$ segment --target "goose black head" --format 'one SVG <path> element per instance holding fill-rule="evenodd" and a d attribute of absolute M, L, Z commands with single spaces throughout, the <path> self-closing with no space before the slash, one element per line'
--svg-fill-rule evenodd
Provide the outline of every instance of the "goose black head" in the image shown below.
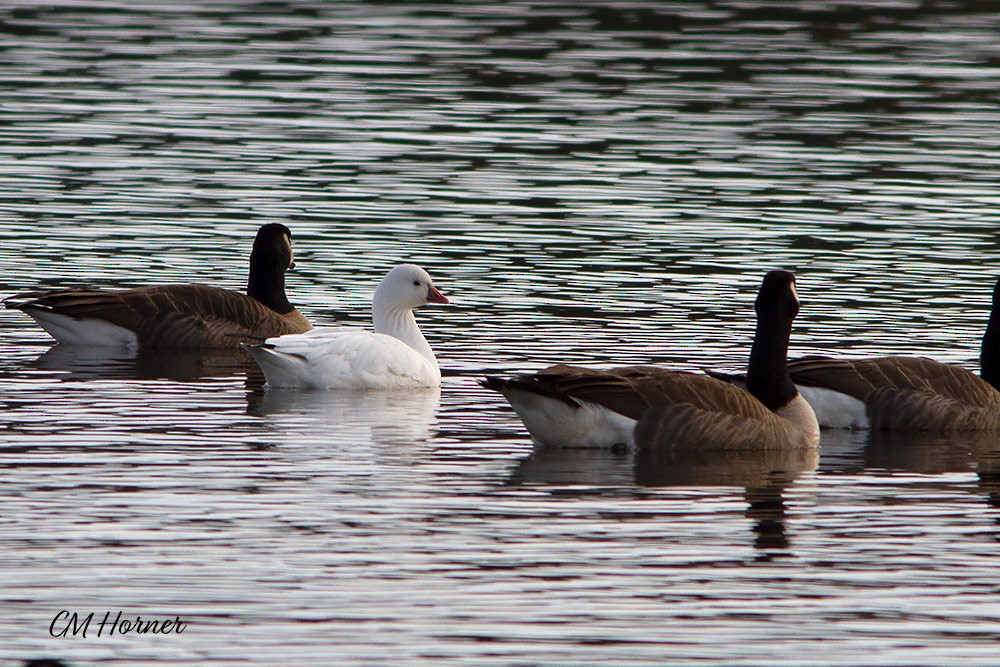
<path fill-rule="evenodd" d="M 784 319 L 793 319 L 799 312 L 799 302 L 796 291 L 794 273 L 782 270 L 772 270 L 765 275 L 755 302 L 755 311 L 757 315 L 774 314 Z"/>
<path fill-rule="evenodd" d="M 247 294 L 280 314 L 290 313 L 294 309 L 288 301 L 284 288 L 285 272 L 295 266 L 291 243 L 291 233 L 287 227 L 279 223 L 271 223 L 261 226 L 258 230 L 250 257 Z"/>
<path fill-rule="evenodd" d="M 256 261 L 269 265 L 274 269 L 282 271 L 295 268 L 293 252 L 291 245 L 291 232 L 285 225 L 278 223 L 268 223 L 260 227 L 256 236 L 251 254 L 251 265 Z"/>

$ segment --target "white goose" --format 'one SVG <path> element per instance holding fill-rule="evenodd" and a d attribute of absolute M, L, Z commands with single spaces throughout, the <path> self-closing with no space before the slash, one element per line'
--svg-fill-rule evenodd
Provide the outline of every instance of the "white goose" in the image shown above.
<path fill-rule="evenodd" d="M 441 378 L 439 366 L 430 346 L 417 325 L 412 309 L 431 303 L 448 304 L 448 299 L 436 289 L 427 272 L 414 264 L 403 264 L 392 269 L 379 284 L 373 297 L 372 314 L 374 332 L 339 328 L 315 329 L 306 333 L 269 338 L 261 345 L 244 345 L 263 370 L 269 386 L 282 387 L 338 389 L 398 389 L 439 386 Z"/>

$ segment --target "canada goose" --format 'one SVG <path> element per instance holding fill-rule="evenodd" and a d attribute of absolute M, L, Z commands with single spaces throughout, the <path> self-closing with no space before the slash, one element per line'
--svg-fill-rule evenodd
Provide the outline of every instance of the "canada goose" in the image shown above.
<path fill-rule="evenodd" d="M 991 315 L 981 345 L 981 375 L 977 376 L 963 368 L 921 357 L 891 356 L 860 359 L 839 359 L 815 355 L 789 361 L 789 373 L 801 393 L 812 406 L 822 427 L 837 428 L 867 428 L 918 431 L 1000 430 L 1000 392 L 997 385 L 1000 381 L 1000 280 L 994 287 Z M 714 377 L 740 383 L 741 377 L 712 372 Z"/>
<path fill-rule="evenodd" d="M 257 232 L 250 258 L 249 278 L 246 294 L 207 285 L 171 284 L 123 290 L 86 289 L 62 289 L 18 294 L 4 301 L 5 307 L 24 311 L 60 343 L 136 347 L 234 348 L 244 341 L 307 331 L 312 328 L 306 318 L 288 302 L 284 287 L 284 273 L 294 266 L 290 231 L 281 223 L 264 224 Z"/>
<path fill-rule="evenodd" d="M 393 268 L 378 285 L 373 298 L 372 313 L 374 332 L 339 328 L 316 329 L 304 334 L 270 338 L 260 345 L 244 345 L 261 367 L 270 386 L 340 389 L 397 389 L 440 386 L 441 374 L 433 351 L 417 325 L 412 309 L 430 303 L 448 304 L 448 299 L 435 288 L 429 275 L 417 265 L 403 264 Z"/>
<path fill-rule="evenodd" d="M 1000 430 L 1000 392 L 980 377 L 960 367 L 920 357 L 892 356 L 851 360 L 813 356 L 797 360 L 788 366 L 794 370 L 793 378 L 805 393 L 825 390 L 835 392 L 833 397 L 818 392 L 813 400 L 822 413 L 829 399 L 850 398 L 863 408 L 866 419 L 857 417 L 851 421 L 862 427 L 877 429 L 925 431 L 985 431 Z"/>
<path fill-rule="evenodd" d="M 765 275 L 756 300 L 757 325 L 749 363 L 749 392 L 725 382 L 704 375 L 645 366 L 630 366 L 603 370 L 557 365 L 533 374 L 504 378 L 489 376 L 481 384 L 504 395 L 536 441 L 550 445 L 569 447 L 602 447 L 614 445 L 685 448 L 768 448 L 816 446 L 820 433 L 812 411 L 795 389 L 785 367 L 792 321 L 800 309 L 791 272 L 775 270 Z"/>

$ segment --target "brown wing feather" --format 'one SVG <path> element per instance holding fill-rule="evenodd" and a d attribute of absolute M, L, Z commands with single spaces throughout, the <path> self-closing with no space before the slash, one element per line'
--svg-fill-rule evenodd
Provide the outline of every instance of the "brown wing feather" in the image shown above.
<path fill-rule="evenodd" d="M 890 430 L 933 431 L 1000 430 L 1000 410 L 995 406 L 978 406 L 934 392 L 884 387 L 872 393 L 867 400 L 867 410 L 871 427 L 875 429 Z"/>
<path fill-rule="evenodd" d="M 924 392 L 940 395 L 944 398 L 962 402 L 974 406 L 1000 406 L 1000 395 L 990 385 L 974 374 L 963 368 L 920 357 L 887 356 L 868 359 L 842 360 L 819 357 L 808 357 L 789 362 L 789 371 L 794 381 L 805 385 L 824 387 L 867 401 L 870 394 L 885 388 L 903 391 Z"/>
<path fill-rule="evenodd" d="M 175 284 L 124 290 L 100 290 L 72 289 L 22 294 L 9 300 L 8 307 L 24 309 L 33 307 L 40 308 L 78 319 L 100 319 L 136 332 L 140 345 L 146 347 L 238 347 L 239 343 L 291 333 L 302 333 L 312 327 L 297 310 L 282 316 L 249 296 L 229 290 L 201 285 Z"/>
<path fill-rule="evenodd" d="M 764 413 L 751 417 L 705 410 L 685 403 L 662 406 L 656 406 L 647 410 L 636 426 L 636 443 L 643 448 L 666 448 L 673 449 L 702 448 L 717 443 L 724 443 L 731 449 L 758 449 L 781 448 L 805 444 L 803 437 L 790 423 L 765 409 Z"/>
<path fill-rule="evenodd" d="M 768 448 L 815 444 L 810 435 L 769 410 L 747 391 L 735 385 L 700 374 L 667 370 L 651 366 L 632 366 L 601 370 L 562 365 L 558 365 L 515 380 L 522 388 L 578 405 L 582 402 L 594 403 L 636 420 L 636 440 L 641 447 L 664 448 L 718 447 L 721 442 L 728 448 Z"/>
<path fill-rule="evenodd" d="M 769 410 L 746 391 L 734 385 L 703 375 L 680 371 L 671 371 L 651 366 L 633 366 L 602 370 L 559 365 L 541 371 L 530 378 L 548 392 L 598 404 L 631 418 L 639 420 L 650 407 L 672 404 L 685 404 L 704 411 L 728 414 L 739 418 L 766 419 L 774 416 Z"/>

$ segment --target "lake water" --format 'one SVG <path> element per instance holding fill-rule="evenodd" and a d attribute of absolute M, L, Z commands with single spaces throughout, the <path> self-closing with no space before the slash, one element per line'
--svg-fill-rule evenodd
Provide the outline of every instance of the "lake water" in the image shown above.
<path fill-rule="evenodd" d="M 536 451 L 503 399 L 475 384 L 482 373 L 534 369 L 555 361 L 601 364 L 651 362 L 686 369 L 744 366 L 753 326 L 752 299 L 765 270 L 795 270 L 802 304 L 791 352 L 914 353 L 975 367 L 998 265 L 1000 214 L 1000 15 L 987 3 L 863 2 L 365 3 L 310 0 L 158 2 L 0 0 L 0 293 L 81 284 L 121 287 L 186 280 L 241 289 L 255 227 L 276 220 L 292 228 L 298 266 L 287 279 L 293 301 L 317 324 L 365 324 L 373 286 L 392 264 L 408 259 L 426 267 L 454 304 L 418 314 L 447 376 L 440 391 L 391 396 L 262 390 L 260 374 L 241 356 L 50 349 L 49 338 L 20 313 L 0 310 L 0 661 L 55 655 L 74 665 L 662 665 L 997 665 L 1000 632 L 1000 444 L 993 438 L 908 438 L 825 432 L 819 456 L 637 456 L 587 451 Z M 50 624 L 59 611 L 184 620 L 183 634 L 51 637 Z"/>

